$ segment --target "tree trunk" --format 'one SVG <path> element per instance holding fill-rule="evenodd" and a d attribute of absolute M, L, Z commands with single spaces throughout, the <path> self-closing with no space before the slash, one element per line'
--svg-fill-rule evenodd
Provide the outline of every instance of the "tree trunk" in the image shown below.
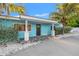
<path fill-rule="evenodd" d="M 2 6 L 0 2 L 0 17 L 2 14 Z"/>
<path fill-rule="evenodd" d="M 64 28 L 65 26 L 63 24 L 62 33 L 64 36 Z"/>
<path fill-rule="evenodd" d="M 8 17 L 10 14 L 9 8 L 9 4 L 6 4 L 6 11 Z"/>
<path fill-rule="evenodd" d="M 63 36 L 64 34 L 64 30 L 66 23 L 66 18 L 64 17 L 62 17 L 61 21 L 63 25 L 62 32 Z"/>

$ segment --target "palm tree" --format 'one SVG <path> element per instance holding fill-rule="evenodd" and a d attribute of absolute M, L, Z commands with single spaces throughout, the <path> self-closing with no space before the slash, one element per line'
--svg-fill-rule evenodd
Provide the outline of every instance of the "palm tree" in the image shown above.
<path fill-rule="evenodd" d="M 11 12 L 17 12 L 21 15 L 23 15 L 25 10 L 24 7 L 16 5 L 12 3 L 0 3 L 0 15 L 2 15 L 2 12 L 3 8 L 6 12 L 8 17 L 9 16 Z"/>
<path fill-rule="evenodd" d="M 23 6 L 19 6 L 14 4 L 8 4 L 7 11 L 7 15 L 9 15 L 11 11 L 12 12 L 18 12 L 19 15 L 24 15 L 25 10 Z"/>
<path fill-rule="evenodd" d="M 62 16 L 64 15 L 58 12 L 56 12 L 51 15 L 53 15 L 52 19 L 57 20 L 57 21 L 62 23 L 63 25 L 63 35 L 64 33 L 64 27 L 66 24 L 66 16 Z"/>
<path fill-rule="evenodd" d="M 13 4 L 6 4 L 6 8 L 5 6 L 6 10 L 7 17 L 8 16 L 9 16 L 11 12 L 15 12 L 15 5 Z"/>
<path fill-rule="evenodd" d="M 57 20 L 59 20 L 63 25 L 63 35 L 64 33 L 64 28 L 67 24 L 68 17 L 69 18 L 70 18 L 72 13 L 74 13 L 78 14 L 79 12 L 79 4 L 71 3 L 73 4 L 66 3 L 64 4 L 58 4 L 58 8 L 57 12 L 53 13 L 51 13 L 51 18 Z"/>
<path fill-rule="evenodd" d="M 18 14 L 20 15 L 24 15 L 25 14 L 25 10 L 24 7 L 20 6 L 16 6 L 15 9 L 16 7 L 16 12 L 20 13 Z"/>

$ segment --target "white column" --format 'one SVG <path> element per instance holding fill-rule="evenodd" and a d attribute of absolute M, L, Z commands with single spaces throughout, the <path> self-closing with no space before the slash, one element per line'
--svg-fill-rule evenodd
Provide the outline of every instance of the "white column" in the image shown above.
<path fill-rule="evenodd" d="M 52 24 L 52 36 L 55 36 L 54 24 Z"/>
<path fill-rule="evenodd" d="M 29 39 L 29 32 L 27 26 L 28 28 L 28 21 L 25 21 L 25 39 L 23 40 L 28 41 Z"/>

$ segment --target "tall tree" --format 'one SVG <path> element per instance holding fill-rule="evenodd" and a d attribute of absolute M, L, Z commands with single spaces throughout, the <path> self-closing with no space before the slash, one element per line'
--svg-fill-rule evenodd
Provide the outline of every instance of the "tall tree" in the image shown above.
<path fill-rule="evenodd" d="M 25 10 L 24 7 L 20 6 L 16 6 L 16 12 L 20 13 L 18 14 L 20 15 L 24 15 L 25 14 Z"/>
<path fill-rule="evenodd" d="M 72 12 L 74 14 L 78 14 L 79 10 L 79 4 L 71 3 L 66 3 L 62 4 L 58 4 L 57 8 L 58 8 L 57 12 L 53 13 L 51 13 L 51 18 L 57 20 L 59 20 L 63 25 L 63 35 L 64 33 L 64 28 L 67 24 L 67 20 L 71 17 L 72 17 Z"/>
<path fill-rule="evenodd" d="M 21 15 L 22 14 L 23 15 L 25 11 L 24 7 L 23 6 L 19 6 L 12 3 L 0 3 L 0 15 L 2 15 L 2 10 L 5 10 L 8 17 L 9 15 L 10 17 L 10 13 L 13 12 L 17 12 Z"/>

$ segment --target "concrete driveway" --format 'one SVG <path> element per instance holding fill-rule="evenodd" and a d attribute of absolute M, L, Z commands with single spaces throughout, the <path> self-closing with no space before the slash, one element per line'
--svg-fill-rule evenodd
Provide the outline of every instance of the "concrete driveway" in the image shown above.
<path fill-rule="evenodd" d="M 35 46 L 30 47 L 26 49 L 24 49 L 15 53 L 16 54 L 11 54 L 11 56 L 79 56 L 79 36 L 70 36 L 68 37 L 59 39 L 53 40 L 55 39 L 51 40 L 53 39 L 44 41 L 42 43 Z"/>

